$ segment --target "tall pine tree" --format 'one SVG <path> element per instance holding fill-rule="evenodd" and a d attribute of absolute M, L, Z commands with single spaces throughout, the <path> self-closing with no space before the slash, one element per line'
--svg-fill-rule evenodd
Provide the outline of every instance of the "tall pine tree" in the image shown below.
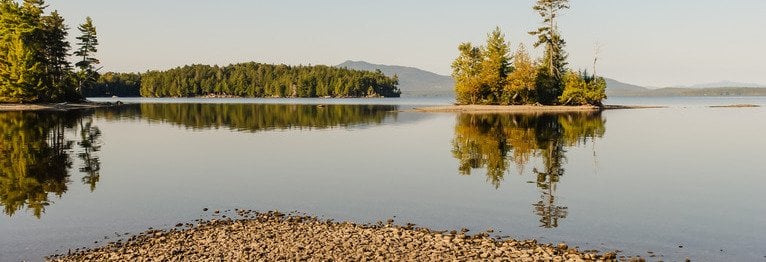
<path fill-rule="evenodd" d="M 67 58 L 69 54 L 70 44 L 67 40 L 68 28 L 64 21 L 57 11 L 53 11 L 50 15 L 42 17 L 42 27 L 45 36 L 43 39 L 44 45 L 43 52 L 45 57 L 46 67 L 45 69 L 49 79 L 49 92 L 52 93 L 52 98 L 60 98 L 65 95 L 68 99 L 72 99 L 72 84 L 69 80 L 72 67 Z"/>
<path fill-rule="evenodd" d="M 73 53 L 78 57 L 82 59 L 74 65 L 80 69 L 79 76 L 79 92 L 82 93 L 83 89 L 91 87 L 95 83 L 98 78 L 98 74 L 95 66 L 101 62 L 93 56 L 97 51 L 98 42 L 96 28 L 93 24 L 91 17 L 86 17 L 86 21 L 82 24 L 78 26 L 78 29 L 82 34 L 76 38 L 80 41 L 76 44 L 80 47 Z"/>
<path fill-rule="evenodd" d="M 554 103 L 563 91 L 563 76 L 566 72 L 566 61 L 567 55 L 564 50 L 565 42 L 561 37 L 558 31 L 556 20 L 560 11 L 569 8 L 568 0 L 537 0 L 536 4 L 533 8 L 543 19 L 543 25 L 535 31 L 529 32 L 530 34 L 539 37 L 533 47 L 545 46 L 544 56 L 540 64 L 540 69 L 538 73 L 537 87 L 538 101 L 547 104 Z"/>

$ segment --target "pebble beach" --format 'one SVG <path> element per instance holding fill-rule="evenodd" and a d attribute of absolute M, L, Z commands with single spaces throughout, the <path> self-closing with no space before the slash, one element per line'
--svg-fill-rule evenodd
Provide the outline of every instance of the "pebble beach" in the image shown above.
<path fill-rule="evenodd" d="M 285 214 L 274 211 L 260 213 L 254 211 L 236 210 L 241 219 L 226 219 L 202 221 L 197 224 L 179 224 L 171 230 L 150 230 L 123 241 L 113 242 L 101 247 L 73 251 L 48 257 L 48 261 L 282 261 L 287 260 L 328 261 L 476 261 L 613 261 L 617 259 L 615 252 L 600 253 L 593 251 L 580 251 L 565 244 L 541 244 L 534 240 L 515 240 L 489 236 L 491 231 L 469 235 L 465 229 L 453 231 L 435 231 L 410 225 L 394 225 L 392 221 L 361 225 L 347 222 L 338 222 L 294 214 Z"/>

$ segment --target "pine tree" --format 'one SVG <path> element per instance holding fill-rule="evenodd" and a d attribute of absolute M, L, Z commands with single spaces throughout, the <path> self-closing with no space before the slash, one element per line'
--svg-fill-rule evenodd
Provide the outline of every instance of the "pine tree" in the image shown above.
<path fill-rule="evenodd" d="M 7 102 L 33 102 L 45 99 L 39 95 L 45 86 L 44 79 L 44 60 L 40 51 L 43 44 L 39 42 L 42 32 L 39 27 L 40 17 L 45 7 L 41 1 L 25 1 L 23 7 L 11 0 L 1 0 L 0 5 L 0 58 L 0 101 Z"/>
<path fill-rule="evenodd" d="M 51 14 L 42 18 L 42 26 L 44 33 L 44 47 L 43 52 L 45 56 L 46 66 L 46 72 L 49 78 L 49 91 L 54 99 L 71 92 L 71 83 L 68 81 L 71 70 L 71 65 L 67 59 L 70 49 L 70 45 L 66 38 L 68 34 L 68 28 L 65 23 L 63 17 L 61 17 L 57 11 L 53 11 Z"/>
<path fill-rule="evenodd" d="M 510 49 L 500 28 L 496 26 L 495 30 L 488 34 L 486 46 L 482 53 L 483 57 L 481 67 L 481 78 L 483 83 L 479 95 L 485 99 L 485 103 L 494 104 L 499 104 L 508 75 L 512 70 L 510 63 L 510 59 L 509 55 Z"/>
<path fill-rule="evenodd" d="M 564 50 L 565 42 L 561 37 L 557 27 L 556 19 L 560 10 L 569 8 L 568 0 L 537 0 L 536 4 L 533 8 L 543 19 L 543 25 L 535 31 L 529 33 L 538 37 L 534 47 L 545 45 L 544 57 L 541 64 L 538 74 L 538 84 L 537 89 L 539 101 L 546 104 L 554 103 L 563 90 L 563 85 L 562 81 L 563 75 L 566 71 L 566 60 L 567 56 Z"/>
<path fill-rule="evenodd" d="M 98 42 L 96 28 L 93 24 L 91 17 L 86 17 L 86 21 L 82 24 L 78 26 L 78 29 L 82 34 L 76 38 L 80 41 L 76 44 L 80 47 L 74 52 L 75 56 L 79 57 L 82 59 L 74 65 L 80 69 L 79 78 L 80 83 L 79 88 L 79 92 L 82 93 L 82 90 L 91 86 L 98 78 L 97 69 L 93 66 L 101 62 L 93 56 L 97 51 Z"/>

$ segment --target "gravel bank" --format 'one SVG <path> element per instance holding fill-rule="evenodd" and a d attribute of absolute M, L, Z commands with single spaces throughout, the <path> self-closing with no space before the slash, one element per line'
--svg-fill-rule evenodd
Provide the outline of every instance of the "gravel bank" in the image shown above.
<path fill-rule="evenodd" d="M 374 225 L 361 225 L 320 220 L 314 217 L 287 215 L 277 212 L 259 213 L 252 211 L 237 211 L 243 219 L 210 220 L 195 226 L 177 224 L 177 228 L 166 231 L 151 230 L 124 241 L 89 250 L 48 257 L 48 261 L 275 261 L 279 260 L 350 261 L 384 260 L 389 261 L 464 261 L 475 260 L 508 261 L 608 261 L 616 259 L 616 253 L 581 252 L 564 244 L 552 245 L 540 244 L 533 240 L 522 241 L 493 239 L 486 233 L 466 236 L 465 231 L 439 232 L 414 227 L 393 225 L 391 221 Z"/>
<path fill-rule="evenodd" d="M 579 112 L 598 111 L 602 109 L 595 106 L 553 106 L 531 105 L 453 105 L 447 106 L 433 106 L 417 108 L 414 111 L 429 112 L 448 112 L 471 113 L 533 113 L 556 112 Z"/>
<path fill-rule="evenodd" d="M 488 113 L 558 113 L 581 112 L 594 112 L 604 110 L 627 109 L 639 109 L 660 108 L 664 108 L 664 106 L 642 106 L 620 105 L 604 105 L 603 107 L 591 106 L 558 106 L 536 105 L 451 105 L 447 106 L 434 106 L 415 108 L 414 111 L 425 112 L 446 112 L 469 113 L 475 113 L 479 114 Z"/>

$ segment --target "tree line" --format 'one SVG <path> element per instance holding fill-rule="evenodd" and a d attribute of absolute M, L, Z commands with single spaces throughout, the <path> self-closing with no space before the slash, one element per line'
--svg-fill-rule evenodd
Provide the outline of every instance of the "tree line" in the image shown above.
<path fill-rule="evenodd" d="M 586 71 L 577 72 L 567 69 L 567 55 L 564 49 L 566 43 L 561 36 L 557 26 L 556 19 L 560 11 L 569 8 L 568 0 L 538 0 L 533 8 L 543 19 L 542 27 L 528 33 L 538 38 L 533 47 L 544 47 L 544 54 L 542 58 L 535 61 L 521 44 L 511 56 L 511 49 L 499 27 L 489 33 L 484 46 L 475 46 L 468 42 L 458 45 L 459 55 L 452 64 L 454 80 L 457 104 L 494 104 L 507 105 L 530 104 L 561 105 L 601 105 L 601 100 L 605 99 L 606 81 Z"/>
<path fill-rule="evenodd" d="M 95 65 L 99 64 L 99 60 L 94 57 L 98 43 L 96 29 L 90 16 L 77 29 L 82 33 L 78 38 L 77 48 L 73 54 L 79 59 L 74 68 L 68 60 L 71 46 L 67 39 L 69 29 L 63 17 L 56 11 L 46 14 L 45 10 L 47 6 L 43 0 L 25 0 L 21 3 L 11 0 L 0 0 L 0 102 L 23 103 L 38 102 L 78 101 L 83 99 L 82 88 L 91 84 L 99 77 Z"/>
<path fill-rule="evenodd" d="M 208 96 L 257 97 L 399 97 L 401 93 L 397 86 L 399 77 L 388 77 L 379 71 L 374 72 L 354 70 L 321 65 L 313 66 L 299 66 L 275 65 L 250 62 L 225 66 L 189 65 L 164 71 L 151 71 L 141 74 L 123 74 L 105 73 L 91 91 L 86 92 L 94 96 L 117 95 L 137 92 L 144 97 L 185 97 Z"/>

